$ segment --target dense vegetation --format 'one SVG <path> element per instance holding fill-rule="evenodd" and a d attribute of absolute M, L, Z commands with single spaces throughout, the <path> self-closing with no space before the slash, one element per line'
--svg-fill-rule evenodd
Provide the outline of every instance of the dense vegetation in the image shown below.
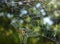
<path fill-rule="evenodd" d="M 10 1 L 10 0 L 6 2 L 5 1 L 7 0 L 0 0 L 0 44 L 60 44 L 60 5 L 59 0 L 46 0 L 42 1 L 44 0 L 37 1 L 33 1 L 29 2 L 21 1 L 17 0 L 19 1 L 13 0 Z"/>

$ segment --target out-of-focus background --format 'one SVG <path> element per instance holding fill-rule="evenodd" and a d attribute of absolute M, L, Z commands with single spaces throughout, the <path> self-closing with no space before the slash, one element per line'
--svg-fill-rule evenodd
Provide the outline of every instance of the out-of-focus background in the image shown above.
<path fill-rule="evenodd" d="M 0 0 L 0 44 L 60 44 L 60 0 Z"/>

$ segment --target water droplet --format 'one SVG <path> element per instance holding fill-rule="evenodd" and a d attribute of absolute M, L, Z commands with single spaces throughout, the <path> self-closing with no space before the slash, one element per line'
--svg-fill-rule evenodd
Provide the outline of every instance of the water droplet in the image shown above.
<path fill-rule="evenodd" d="M 41 14 L 44 16 L 47 14 L 44 12 Z"/>
<path fill-rule="evenodd" d="M 21 10 L 21 14 L 27 14 L 27 10 Z"/>
<path fill-rule="evenodd" d="M 42 4 L 38 3 L 36 4 L 36 8 L 38 8 L 42 6 L 40 5 Z"/>
<path fill-rule="evenodd" d="M 8 18 L 12 18 L 14 16 L 8 13 L 7 16 Z"/>
<path fill-rule="evenodd" d="M 44 11 L 44 9 L 42 9 L 39 11 L 43 13 Z"/>
<path fill-rule="evenodd" d="M 11 1 L 11 5 L 14 6 L 15 6 L 15 2 L 13 1 Z"/>
<path fill-rule="evenodd" d="M 20 1 L 17 3 L 20 5 L 24 4 Z"/>
<path fill-rule="evenodd" d="M 53 23 L 50 19 L 50 17 L 45 17 L 44 19 L 43 17 L 44 24 L 52 25 Z"/>

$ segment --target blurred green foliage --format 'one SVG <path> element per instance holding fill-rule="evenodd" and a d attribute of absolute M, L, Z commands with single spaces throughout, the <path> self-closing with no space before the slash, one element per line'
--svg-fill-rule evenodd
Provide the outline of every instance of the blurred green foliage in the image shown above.
<path fill-rule="evenodd" d="M 59 2 L 56 0 L 57 1 L 47 0 L 44 2 L 45 1 L 40 1 L 40 2 L 36 1 L 28 3 L 26 2 L 27 3 L 21 2 L 20 3 L 20 4 L 23 3 L 22 5 L 16 4 L 14 5 L 16 6 L 12 6 L 9 4 L 0 3 L 1 8 L 0 6 L 1 10 L 0 8 L 0 44 L 24 44 L 23 42 L 25 35 L 24 36 L 25 32 L 23 31 L 21 32 L 18 28 L 16 29 L 15 27 L 18 26 L 21 28 L 29 29 L 33 32 L 30 33 L 35 32 L 36 32 L 40 34 L 39 36 L 29 37 L 27 39 L 27 43 L 25 44 L 56 44 L 60 42 L 56 42 L 58 41 L 57 40 L 60 41 L 59 38 L 60 40 L 60 35 L 59 37 L 60 31 L 60 12 L 59 7 L 60 7 L 57 3 Z M 46 17 L 52 17 L 50 18 L 52 22 L 53 20 L 53 24 L 51 25 L 50 26 L 48 21 L 50 20 L 45 21 L 48 23 L 46 23 L 45 24 L 43 23 L 46 22 L 42 20 Z M 16 26 L 14 27 L 11 25 L 12 20 L 15 19 L 15 21 L 17 17 L 19 20 L 17 20 L 21 22 L 18 22 Z M 56 39 L 56 41 L 52 40 L 50 39 L 53 38 L 54 40 L 54 36 Z M 35 35 L 34 33 L 33 35 Z M 40 4 L 41 3 L 41 6 Z M 39 7 L 40 6 L 42 7 Z"/>

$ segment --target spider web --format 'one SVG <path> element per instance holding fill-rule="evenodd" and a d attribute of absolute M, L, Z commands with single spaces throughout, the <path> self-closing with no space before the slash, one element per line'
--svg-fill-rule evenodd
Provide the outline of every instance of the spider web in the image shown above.
<path fill-rule="evenodd" d="M 20 28 L 20 26 L 19 26 L 19 20 L 18 19 L 19 19 L 19 17 L 16 19 L 16 22 L 10 24 L 16 29 L 23 29 L 26 33 L 25 34 L 24 40 L 23 40 L 24 44 L 26 44 L 27 40 L 28 37 L 36 37 L 36 36 L 42 36 L 42 37 L 46 37 L 48 39 L 52 40 L 52 41 L 56 41 L 56 39 L 55 36 L 53 36 L 52 34 L 51 35 L 49 35 L 49 37 L 38 33 L 40 33 L 34 32 L 29 29 L 23 29 L 23 28 Z M 13 2 L 12 3 L 10 2 L 10 4 L 13 4 L 13 3 L 18 3 L 18 2 Z M 35 16 L 31 16 L 32 18 L 36 18 Z M 44 25 L 42 24 L 42 27 L 44 29 Z M 53 31 L 53 30 L 47 30 L 47 31 Z M 26 1 L 23 1 L 27 3 Z M 12 9 L 12 12 L 13 12 L 13 9 Z M 32 21 L 35 19 L 32 19 Z M 7 1 L 6 3 L 8 3 Z M 31 22 L 32 24 L 33 22 Z M 41 18 L 41 19 L 43 19 Z M 57 21 L 56 22 L 57 23 Z M 56 27 L 58 27 L 56 26 Z M 38 24 L 39 25 L 39 24 Z M 53 37 L 52 36 L 53 36 Z M 50 38 L 51 37 L 51 38 Z M 24 41 L 25 41 L 25 42 Z"/>

